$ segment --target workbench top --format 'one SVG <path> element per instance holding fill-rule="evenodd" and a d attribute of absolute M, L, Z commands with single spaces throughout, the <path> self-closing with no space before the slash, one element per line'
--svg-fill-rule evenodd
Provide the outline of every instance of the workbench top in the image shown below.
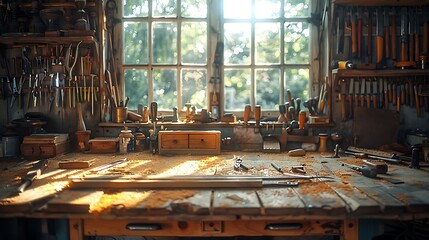
<path fill-rule="evenodd" d="M 25 191 L 17 195 L 11 195 L 22 177 L 27 173 L 32 161 L 17 164 L 20 160 L 0 162 L 1 170 L 0 217 L 66 217 L 119 219 L 123 218 L 180 220 L 187 219 L 255 219 L 259 218 L 274 219 L 351 219 L 368 218 L 391 219 L 412 219 L 429 217 L 429 172 L 425 169 L 412 169 L 405 165 L 388 164 L 389 169 L 387 174 L 380 174 L 374 179 L 366 177 L 342 164 L 346 163 L 362 165 L 362 159 L 350 157 L 326 158 L 333 153 L 308 153 L 303 157 L 291 157 L 284 153 L 236 152 L 223 152 L 219 155 L 208 156 L 200 155 L 181 155 L 167 156 L 153 155 L 148 152 L 111 155 L 73 153 L 49 159 L 48 167 L 38 179 Z M 306 175 L 319 176 L 330 176 L 334 179 L 319 178 L 299 180 L 288 180 L 299 184 L 295 187 L 281 186 L 246 186 L 238 182 L 237 186 L 188 188 L 182 186 L 180 181 L 171 183 L 171 188 L 142 188 L 133 183 L 132 188 L 115 189 L 115 180 L 128 181 L 132 182 L 136 179 L 159 178 L 181 175 L 202 176 L 221 176 L 231 180 L 236 180 L 238 176 L 248 176 L 262 179 L 276 177 L 284 177 L 288 174 L 305 175 L 291 171 L 292 166 L 303 166 Z M 92 160 L 93 166 L 83 169 L 60 169 L 57 164 L 61 161 L 76 161 L 78 160 Z M 112 162 L 122 158 L 128 158 L 126 162 L 104 171 L 90 172 L 92 168 Z M 74 185 L 71 179 L 83 182 L 87 179 L 101 179 L 104 183 L 98 186 L 89 185 L 85 187 Z M 243 163 L 249 170 L 233 170 L 237 155 L 241 158 Z M 285 175 L 272 168 L 270 163 L 275 163 L 284 170 Z"/>

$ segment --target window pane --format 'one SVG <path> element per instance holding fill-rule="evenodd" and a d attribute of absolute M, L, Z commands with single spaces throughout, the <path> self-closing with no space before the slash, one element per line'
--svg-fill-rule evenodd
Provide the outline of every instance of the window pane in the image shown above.
<path fill-rule="evenodd" d="M 229 19 L 227 18 L 240 19 L 250 19 L 252 6 L 251 0 L 225 0 L 223 1 L 224 7 L 224 18 Z"/>
<path fill-rule="evenodd" d="M 308 64 L 309 62 L 309 24 L 302 22 L 296 22 L 294 23 L 290 22 L 285 24 L 285 62 L 289 64 Z"/>
<path fill-rule="evenodd" d="M 225 23 L 224 26 L 224 59 L 225 65 L 238 64 L 248 65 L 251 61 L 250 57 L 251 51 L 250 52 L 251 44 L 251 25 L 248 23 Z"/>
<path fill-rule="evenodd" d="M 182 14 L 181 12 L 182 17 L 193 18 L 206 18 L 207 16 L 207 1 L 205 0 L 182 0 L 181 3 L 181 8 Z"/>
<path fill-rule="evenodd" d="M 154 101 L 158 102 L 158 108 L 161 110 L 172 110 L 172 108 L 177 106 L 177 84 L 176 86 L 177 78 L 177 72 L 175 69 L 167 70 L 162 69 L 158 70 L 153 70 L 153 91 L 154 97 L 153 95 Z"/>
<path fill-rule="evenodd" d="M 148 64 L 148 40 L 147 42 L 148 36 L 148 23 L 132 22 L 124 22 L 124 28 L 123 32 L 124 36 L 123 39 L 124 43 L 123 54 L 124 64 Z"/>
<path fill-rule="evenodd" d="M 159 22 L 157 23 L 153 23 L 153 64 L 177 64 L 177 24 L 169 22 Z"/>
<path fill-rule="evenodd" d="M 258 18 L 279 18 L 280 16 L 281 2 L 281 0 L 256 0 L 255 3 L 255 17 Z"/>
<path fill-rule="evenodd" d="M 143 0 L 123 0 L 123 14 L 125 18 L 130 17 L 148 17 L 148 2 L 147 0 L 141 1 Z"/>
<path fill-rule="evenodd" d="M 176 17 L 177 15 L 177 9 L 176 7 L 177 5 L 175 0 L 152 0 L 152 13 L 153 17 Z"/>
<path fill-rule="evenodd" d="M 278 109 L 280 97 L 280 88 L 279 90 L 280 82 L 280 74 L 278 69 L 258 69 L 255 71 L 256 87 L 257 91 L 256 96 L 256 104 L 261 105 L 262 109 L 271 110 Z"/>
<path fill-rule="evenodd" d="M 207 60 L 207 26 L 206 22 L 189 22 L 187 23 L 182 23 L 182 36 L 181 40 L 182 52 L 182 63 L 189 64 L 206 64 Z"/>
<path fill-rule="evenodd" d="M 280 23 L 255 23 L 255 44 L 256 64 L 276 64 L 280 63 Z"/>
<path fill-rule="evenodd" d="M 285 71 L 285 77 L 286 81 L 285 86 L 285 90 L 290 89 L 293 98 L 300 98 L 303 102 L 308 99 L 309 99 L 308 87 L 309 79 L 309 69 L 288 69 L 286 70 Z M 302 110 L 303 106 L 301 106 Z M 285 101 L 287 101 L 286 98 Z"/>
<path fill-rule="evenodd" d="M 186 103 L 189 102 L 198 109 L 207 108 L 207 88 L 206 84 L 207 80 L 207 71 L 204 69 L 183 69 L 182 72 L 182 103 Z"/>
<path fill-rule="evenodd" d="M 309 15 L 309 0 L 285 0 L 285 17 L 308 17 Z"/>
<path fill-rule="evenodd" d="M 138 104 L 142 104 L 147 107 L 149 103 L 148 100 L 148 72 L 149 71 L 145 70 L 128 69 L 124 71 L 125 89 L 125 96 L 129 96 L 130 100 L 128 104 L 128 109 L 137 109 Z"/>
<path fill-rule="evenodd" d="M 244 109 L 245 104 L 249 104 L 251 95 L 251 73 L 250 69 L 226 69 L 224 72 L 224 102 L 225 110 L 240 110 Z"/>

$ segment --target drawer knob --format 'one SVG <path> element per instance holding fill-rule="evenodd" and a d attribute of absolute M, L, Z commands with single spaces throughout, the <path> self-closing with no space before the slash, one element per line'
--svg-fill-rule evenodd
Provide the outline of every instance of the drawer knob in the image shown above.
<path fill-rule="evenodd" d="M 172 142 L 175 144 L 179 143 L 178 142 L 178 140 L 174 139 Z"/>
<path fill-rule="evenodd" d="M 201 139 L 201 142 L 204 142 L 204 139 Z"/>

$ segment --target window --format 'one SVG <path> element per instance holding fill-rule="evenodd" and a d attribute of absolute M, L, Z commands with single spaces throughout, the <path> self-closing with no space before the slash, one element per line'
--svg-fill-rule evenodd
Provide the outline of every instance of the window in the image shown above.
<path fill-rule="evenodd" d="M 151 101 L 156 101 L 160 110 L 170 110 L 174 107 L 183 105 L 188 102 L 200 109 L 207 106 L 207 61 L 208 37 L 207 4 L 206 0 L 145 0 L 123 0 L 122 20 L 123 24 L 123 72 L 125 83 L 125 92 L 126 96 L 132 96 L 128 105 L 130 109 L 137 109 L 138 104 L 149 106 Z"/>
<path fill-rule="evenodd" d="M 245 104 L 260 105 L 263 110 L 277 110 L 280 103 L 284 103 L 286 89 L 290 89 L 294 98 L 308 99 L 310 68 L 310 27 L 308 22 L 309 12 L 308 0 L 235 0 L 223 2 L 224 16 L 223 24 L 225 49 L 224 54 L 224 89 L 225 97 L 224 106 L 226 111 L 242 111 Z"/>
<path fill-rule="evenodd" d="M 182 110 L 187 101 L 199 109 L 208 108 L 210 104 L 213 79 L 218 73 L 222 73 L 221 99 L 225 111 L 242 112 L 245 104 L 261 105 L 263 111 L 277 111 L 279 105 L 285 102 L 285 89 L 290 89 L 294 98 L 308 99 L 310 73 L 310 51 L 309 0 L 188 0 L 122 0 L 122 40 L 123 44 L 122 65 L 126 96 L 130 96 L 129 109 L 137 109 L 137 104 L 150 105 L 150 101 L 157 101 L 160 110 L 170 110 L 176 106 Z M 213 58 L 218 41 L 224 41 L 223 63 L 221 71 L 214 69 Z M 219 30 L 214 26 L 219 21 Z"/>

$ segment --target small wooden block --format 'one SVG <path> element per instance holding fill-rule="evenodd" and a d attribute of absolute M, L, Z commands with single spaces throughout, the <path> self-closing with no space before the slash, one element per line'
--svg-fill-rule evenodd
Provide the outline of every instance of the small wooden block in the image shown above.
<path fill-rule="evenodd" d="M 75 161 L 63 160 L 58 163 L 58 167 L 64 169 L 81 169 L 90 167 L 92 165 L 94 161 L 92 160 L 79 160 Z"/>
<path fill-rule="evenodd" d="M 288 156 L 305 156 L 306 153 L 305 150 L 301 149 L 293 149 L 295 150 L 291 150 L 288 152 Z"/>

